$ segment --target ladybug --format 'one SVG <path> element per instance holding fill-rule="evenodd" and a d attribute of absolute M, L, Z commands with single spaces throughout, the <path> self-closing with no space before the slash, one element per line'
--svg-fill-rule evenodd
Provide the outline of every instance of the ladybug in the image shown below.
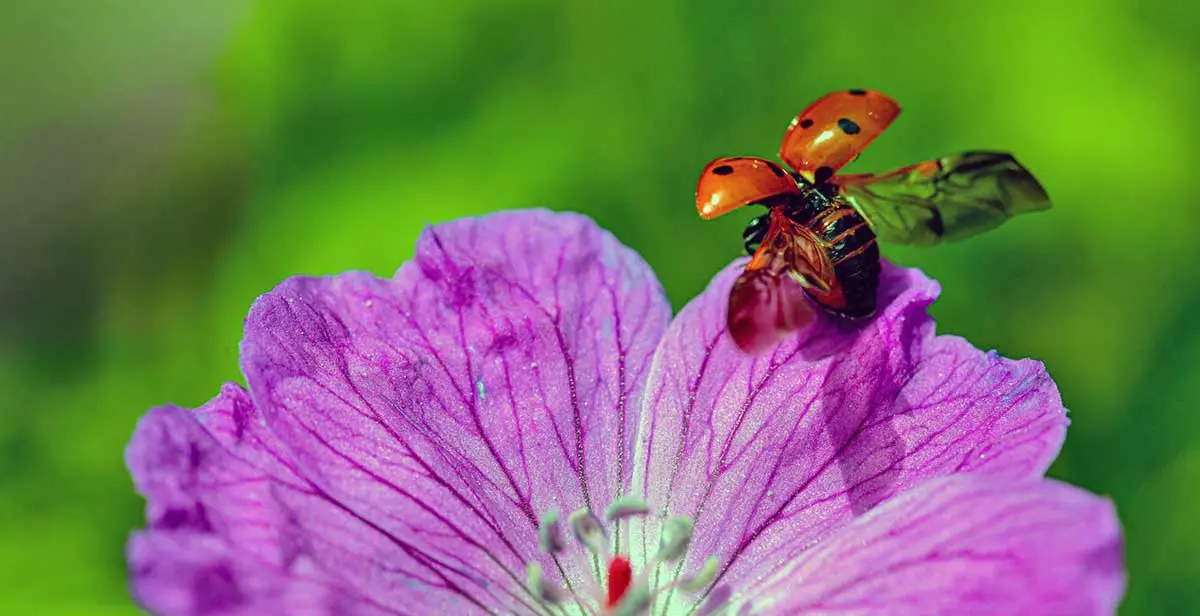
<path fill-rule="evenodd" d="M 882 173 L 838 174 L 890 125 L 901 111 L 894 99 L 875 90 L 850 89 L 831 93 L 817 100 L 792 120 L 784 135 L 778 156 L 790 170 L 772 161 L 754 157 L 726 157 L 713 160 L 702 171 L 696 194 L 696 207 L 702 219 L 712 219 L 746 205 L 764 205 L 768 211 L 749 222 L 744 233 L 745 250 L 752 257 L 730 291 L 727 327 L 736 345 L 747 353 L 759 353 L 817 318 L 805 295 L 827 312 L 854 320 L 874 314 L 880 271 L 879 239 L 902 244 L 927 245 L 960 239 L 994 228 L 1014 215 L 1051 208 L 1051 203 L 1043 187 L 1009 152 L 971 151 L 929 160 Z"/>

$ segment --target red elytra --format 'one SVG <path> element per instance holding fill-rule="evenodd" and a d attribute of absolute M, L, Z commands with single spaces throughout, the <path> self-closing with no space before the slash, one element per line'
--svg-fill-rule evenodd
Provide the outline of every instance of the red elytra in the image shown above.
<path fill-rule="evenodd" d="M 899 104 L 886 95 L 874 90 L 843 90 L 821 97 L 793 119 L 782 139 L 779 156 L 788 166 L 811 182 L 818 180 L 825 181 L 856 157 L 891 124 L 900 112 Z M 759 157 L 718 157 L 702 170 L 696 194 L 696 209 L 703 219 L 713 219 L 745 205 L 762 202 L 778 195 L 797 192 L 795 181 L 776 163 Z M 817 178 L 818 172 L 826 177 Z"/>
<path fill-rule="evenodd" d="M 897 102 L 886 95 L 874 90 L 844 90 L 829 94 L 817 100 L 793 119 L 784 136 L 779 153 L 780 159 L 811 181 L 823 182 L 854 159 L 895 120 L 901 110 Z M 827 168 L 825 179 L 816 177 L 821 168 Z"/>
<path fill-rule="evenodd" d="M 753 157 L 727 157 L 714 160 L 703 169 L 697 191 L 697 209 L 702 219 L 712 219 L 740 207 L 782 194 L 799 192 L 795 182 L 777 163 L 765 159 Z"/>

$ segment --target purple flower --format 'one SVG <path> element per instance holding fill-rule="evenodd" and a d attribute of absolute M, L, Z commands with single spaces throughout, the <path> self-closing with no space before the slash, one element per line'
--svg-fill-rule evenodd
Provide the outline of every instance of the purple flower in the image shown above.
<path fill-rule="evenodd" d="M 1124 586 L 1120 528 L 1110 502 L 1042 476 L 1063 442 L 1067 421 L 1058 391 L 1040 363 L 980 352 L 959 337 L 937 336 L 926 309 L 940 290 L 919 272 L 885 265 L 877 318 L 851 327 L 826 317 L 761 357 L 743 356 L 725 334 L 725 308 L 738 263 L 723 272 L 673 320 L 659 283 L 642 259 L 584 217 L 531 210 L 434 226 L 418 242 L 415 258 L 389 280 L 362 273 L 289 280 L 258 300 L 248 317 L 241 352 L 248 390 L 231 383 L 200 409 L 156 408 L 141 420 L 126 455 L 138 490 L 147 497 L 148 524 L 127 545 L 134 594 L 143 607 L 162 614 L 639 614 L 745 614 L 1101 614 L 1114 612 Z"/>

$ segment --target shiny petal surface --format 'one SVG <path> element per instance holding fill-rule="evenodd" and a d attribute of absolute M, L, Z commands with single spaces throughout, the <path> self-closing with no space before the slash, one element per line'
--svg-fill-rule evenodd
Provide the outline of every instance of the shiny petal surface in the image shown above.
<path fill-rule="evenodd" d="M 1039 362 L 1010 360 L 977 350 L 961 338 L 935 335 L 933 321 L 925 311 L 940 289 L 920 273 L 884 264 L 877 318 L 851 324 L 825 315 L 814 326 L 755 358 L 738 352 L 725 332 L 725 305 L 740 262 L 724 272 L 675 319 L 656 356 L 640 431 L 636 483 L 650 501 L 670 513 L 694 518 L 696 535 L 684 566 L 659 569 L 659 581 L 697 569 L 706 557 L 715 555 L 722 564 L 717 583 L 741 592 L 780 564 L 796 559 L 811 545 L 888 498 L 934 477 L 966 472 L 1010 478 L 1038 478 L 1057 455 L 1068 422 L 1056 387 Z M 652 551 L 659 529 L 652 518 L 634 539 L 645 556 Z M 667 601 L 686 601 L 676 592 Z"/>
<path fill-rule="evenodd" d="M 637 419 L 652 354 L 669 321 L 670 309 L 657 281 L 641 259 L 584 217 L 533 210 L 462 220 L 429 229 L 418 242 L 415 258 L 388 281 L 363 273 L 289 280 L 258 300 L 248 317 L 241 355 L 253 401 L 279 448 L 280 463 L 308 487 L 304 490 L 270 490 L 272 505 L 286 511 L 306 554 L 341 588 L 352 588 L 364 601 L 397 613 L 542 612 L 523 586 L 525 563 L 539 560 L 552 579 L 559 579 L 558 564 L 538 556 L 537 517 L 549 509 L 602 508 L 628 488 Z M 560 563 L 570 579 L 582 579 L 590 568 L 580 559 Z M 235 541 L 232 549 L 256 550 L 253 545 Z"/>
<path fill-rule="evenodd" d="M 1125 586 L 1121 533 L 1112 503 L 1082 490 L 1053 481 L 1017 481 L 981 476 L 938 478 L 908 492 L 849 524 L 767 580 L 752 603 L 755 613 L 855 616 L 1010 615 L 1045 616 L 1114 614 Z"/>

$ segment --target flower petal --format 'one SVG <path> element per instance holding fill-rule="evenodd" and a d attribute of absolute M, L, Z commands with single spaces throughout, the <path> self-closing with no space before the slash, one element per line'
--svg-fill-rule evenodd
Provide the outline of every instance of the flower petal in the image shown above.
<path fill-rule="evenodd" d="M 538 520 L 549 508 L 602 510 L 629 487 L 635 430 L 651 356 L 668 323 L 671 309 L 646 263 L 583 216 L 534 211 L 457 221 L 428 230 L 419 241 L 415 258 L 388 281 L 365 274 L 291 279 L 257 301 L 247 321 L 242 363 L 254 399 L 300 474 L 346 511 L 345 520 L 361 520 L 374 529 L 374 565 L 347 571 L 355 584 L 375 589 L 378 602 L 407 609 L 416 598 L 447 613 L 459 613 L 465 606 L 502 611 L 531 611 L 531 599 L 523 586 L 525 564 L 538 558 Z M 368 539 L 360 527 L 321 521 L 319 531 L 340 550 L 354 550 Z M 591 569 L 582 558 L 561 565 L 577 579 Z M 311 523 L 304 503 L 291 503 L 301 524 Z M 557 579 L 558 565 L 543 559 L 542 568 Z"/>
<path fill-rule="evenodd" d="M 652 506 L 666 508 L 670 514 L 696 517 L 695 538 L 682 573 L 697 569 L 710 554 L 723 562 L 717 583 L 739 586 L 794 558 L 816 541 L 884 500 L 931 477 L 966 472 L 1025 478 L 1040 476 L 1059 450 L 1067 422 L 1057 389 L 1039 362 L 1013 361 L 978 351 L 960 338 L 934 335 L 934 323 L 925 310 L 938 294 L 938 285 L 918 272 L 883 264 L 878 317 L 852 325 L 825 315 L 811 328 L 756 358 L 740 353 L 726 335 L 725 314 L 729 290 L 743 261 L 716 276 L 708 290 L 685 308 L 672 325 L 655 358 L 646 413 L 642 416 L 635 483 L 644 489 Z M 652 547 L 658 530 L 650 518 L 639 542 Z"/>
<path fill-rule="evenodd" d="M 754 612 L 768 614 L 910 615 L 949 614 L 1095 615 L 1115 613 L 1124 589 L 1121 529 L 1111 502 L 1071 486 L 1048 480 L 1023 481 L 967 475 L 932 480 L 852 522 L 767 580 L 755 593 Z"/>
<path fill-rule="evenodd" d="M 275 497 L 274 490 L 304 488 L 304 482 L 272 458 L 280 453 L 280 444 L 265 430 L 247 392 L 235 385 L 227 385 L 216 398 L 194 412 L 172 406 L 155 409 L 141 420 L 125 454 L 138 491 L 147 497 L 148 528 L 133 535 L 127 549 L 133 593 L 141 605 L 156 614 L 207 614 L 326 613 L 345 607 L 360 613 L 371 613 L 371 606 L 361 596 L 342 585 L 336 576 L 320 575 L 310 557 L 298 547 L 308 542 L 304 532 L 288 522 L 290 513 Z"/>

